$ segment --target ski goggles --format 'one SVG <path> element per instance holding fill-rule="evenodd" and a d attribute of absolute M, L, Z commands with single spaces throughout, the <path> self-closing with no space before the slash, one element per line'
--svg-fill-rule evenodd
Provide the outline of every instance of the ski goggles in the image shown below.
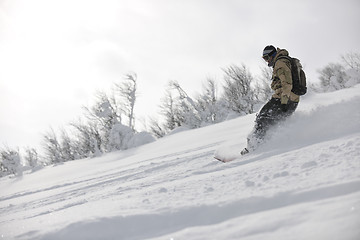
<path fill-rule="evenodd" d="M 270 56 L 268 55 L 264 55 L 262 58 L 266 61 L 268 61 L 270 58 Z"/>
<path fill-rule="evenodd" d="M 268 49 L 263 51 L 263 55 L 262 58 L 266 61 L 268 61 L 269 60 L 271 56 L 275 56 L 276 50 L 274 49 Z"/>

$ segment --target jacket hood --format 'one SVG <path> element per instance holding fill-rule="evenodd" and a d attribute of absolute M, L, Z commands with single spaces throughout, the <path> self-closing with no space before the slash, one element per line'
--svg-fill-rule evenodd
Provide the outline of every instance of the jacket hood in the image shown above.
<path fill-rule="evenodd" d="M 268 61 L 268 66 L 270 67 L 274 67 L 275 63 L 278 59 L 279 57 L 284 56 L 289 56 L 289 54 L 287 50 L 283 49 L 277 48 L 277 52 L 274 58 L 269 62 Z"/>
<path fill-rule="evenodd" d="M 285 49 L 281 49 L 277 48 L 277 53 L 274 59 L 274 61 L 275 63 L 277 59 L 281 56 L 289 56 L 289 54 L 287 50 Z"/>

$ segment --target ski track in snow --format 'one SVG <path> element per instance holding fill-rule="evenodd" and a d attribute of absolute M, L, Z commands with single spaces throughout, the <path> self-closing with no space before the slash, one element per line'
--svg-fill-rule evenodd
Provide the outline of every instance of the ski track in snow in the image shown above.
<path fill-rule="evenodd" d="M 349 105 L 343 111 L 350 117 L 339 123 L 336 115 L 325 110 L 337 111 L 344 106 L 334 103 L 306 116 L 300 115 L 287 123 L 283 130 L 275 132 L 272 139 L 258 151 L 225 164 L 213 159 L 213 153 L 229 140 L 244 138 L 251 129 L 253 118 L 241 118 L 201 129 L 179 133 L 143 147 L 92 159 L 81 160 L 24 174 L 22 178 L 0 178 L 0 239 L 124 239 L 128 240 L 153 239 L 355 239 L 359 239 L 360 213 L 360 97 Z M 302 131 L 297 139 L 291 138 L 295 127 L 305 128 L 310 124 L 314 125 L 310 129 Z M 230 130 L 240 125 L 248 126 L 240 133 Z M 225 132 L 229 136 L 212 136 L 221 132 Z M 333 117 L 324 122 L 329 116 Z"/>

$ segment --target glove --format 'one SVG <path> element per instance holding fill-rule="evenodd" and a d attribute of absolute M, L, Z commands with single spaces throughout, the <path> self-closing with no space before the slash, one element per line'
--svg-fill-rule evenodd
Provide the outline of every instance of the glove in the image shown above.
<path fill-rule="evenodd" d="M 287 112 L 288 110 L 288 105 L 286 104 L 281 104 L 280 107 L 283 112 Z"/>

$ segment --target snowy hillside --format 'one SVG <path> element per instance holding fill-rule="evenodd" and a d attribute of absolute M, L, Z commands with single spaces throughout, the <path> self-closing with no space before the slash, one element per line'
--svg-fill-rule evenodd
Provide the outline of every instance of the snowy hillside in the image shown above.
<path fill-rule="evenodd" d="M 255 114 L 199 129 L 177 133 L 147 145 L 125 151 L 108 154 L 98 158 L 80 160 L 25 173 L 21 178 L 7 177 L 0 179 L 0 239 L 124 239 L 128 240 L 155 239 L 173 240 L 188 239 L 235 239 L 311 239 L 356 240 L 360 238 L 360 84 L 352 88 L 324 94 L 309 94 L 304 97 L 293 117 L 285 124 L 271 133 L 271 139 L 258 151 L 228 163 L 222 163 L 213 159 L 214 152 L 226 154 L 240 151 L 245 145 L 245 140 L 253 125 Z"/>

